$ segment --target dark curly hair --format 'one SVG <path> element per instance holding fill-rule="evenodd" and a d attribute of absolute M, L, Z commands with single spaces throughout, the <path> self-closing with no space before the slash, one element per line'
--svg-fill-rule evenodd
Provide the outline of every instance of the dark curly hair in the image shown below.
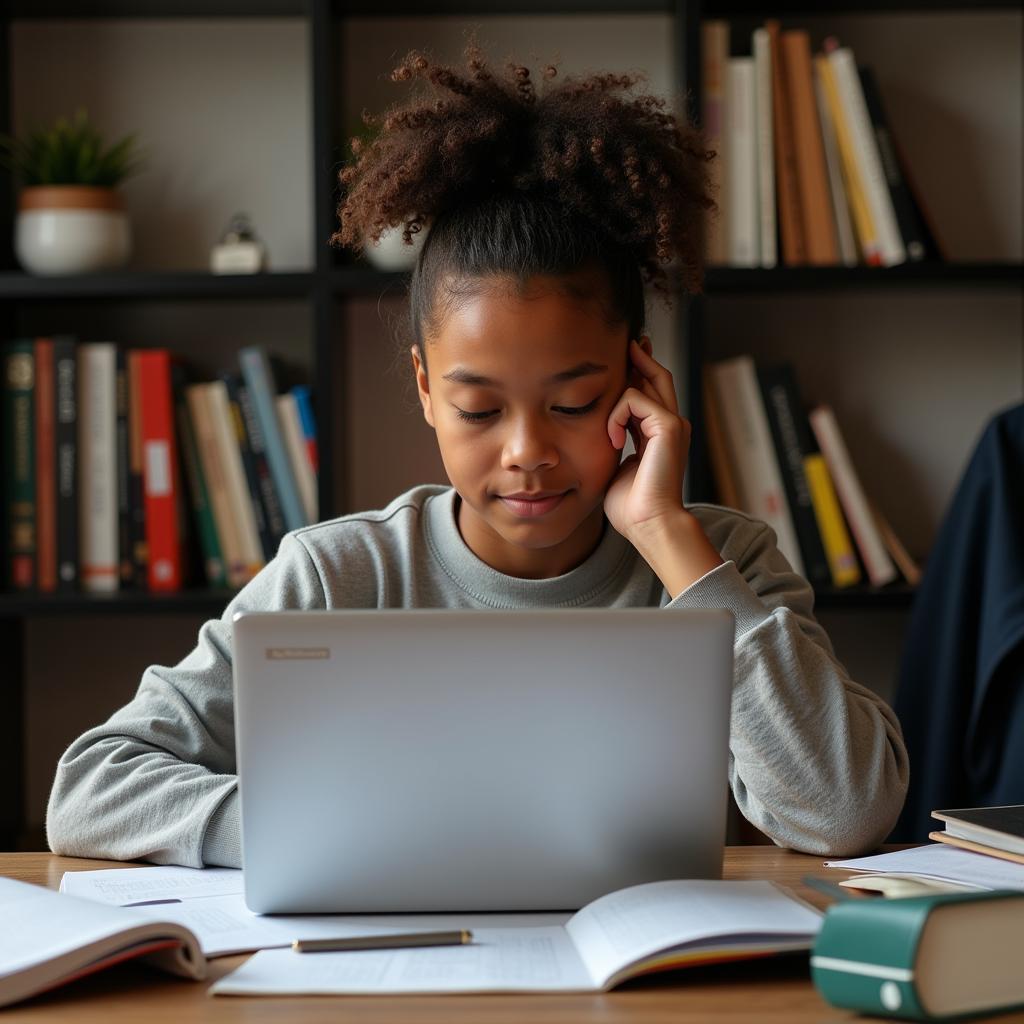
<path fill-rule="evenodd" d="M 412 50 L 391 74 L 393 82 L 426 79 L 434 93 L 397 105 L 381 116 L 362 115 L 365 123 L 380 130 L 369 146 L 351 139 L 354 161 L 340 172 L 343 196 L 338 208 L 340 226 L 330 241 L 357 250 L 400 224 L 406 245 L 425 227 L 430 227 L 413 272 L 409 293 L 413 335 L 424 357 L 423 336 L 433 334 L 454 302 L 478 289 L 483 278 L 512 278 L 521 288 L 535 274 L 565 278 L 577 271 L 603 269 L 608 285 L 604 306 L 609 322 L 627 324 L 630 338 L 639 337 L 645 327 L 643 278 L 668 301 L 672 288 L 667 265 L 677 264 L 684 290 L 696 294 L 702 287 L 702 227 L 705 211 L 713 208 L 706 165 L 714 157 L 696 127 L 664 110 L 666 101 L 648 93 L 630 94 L 643 74 L 598 73 L 551 83 L 558 71 L 552 64 L 544 67 L 545 89 L 538 96 L 528 68 L 511 62 L 502 78 L 491 73 L 478 46 L 472 40 L 465 49 L 466 73 L 434 62 Z"/>

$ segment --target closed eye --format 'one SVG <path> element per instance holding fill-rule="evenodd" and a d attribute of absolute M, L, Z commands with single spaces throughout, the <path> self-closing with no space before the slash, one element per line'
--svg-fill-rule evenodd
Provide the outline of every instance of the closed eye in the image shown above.
<path fill-rule="evenodd" d="M 600 400 L 600 395 L 591 402 L 581 407 L 552 407 L 553 411 L 570 416 L 582 416 L 596 408 Z M 456 415 L 465 422 L 481 422 L 496 414 L 499 410 L 493 410 L 481 412 L 469 412 L 456 407 Z"/>

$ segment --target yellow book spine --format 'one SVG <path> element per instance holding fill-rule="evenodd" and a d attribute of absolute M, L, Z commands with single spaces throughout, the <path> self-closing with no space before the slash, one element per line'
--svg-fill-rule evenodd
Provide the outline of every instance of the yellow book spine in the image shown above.
<path fill-rule="evenodd" d="M 852 543 L 824 457 L 819 452 L 803 457 L 804 470 L 811 496 L 813 508 L 834 585 L 838 588 L 854 585 L 860 581 L 861 574 Z"/>
<path fill-rule="evenodd" d="M 879 265 L 881 261 L 879 241 L 857 165 L 854 146 L 849 128 L 846 121 L 834 72 L 827 57 L 819 54 L 813 59 L 823 88 L 827 104 L 833 123 L 840 155 L 841 171 L 864 260 L 868 265 Z"/>

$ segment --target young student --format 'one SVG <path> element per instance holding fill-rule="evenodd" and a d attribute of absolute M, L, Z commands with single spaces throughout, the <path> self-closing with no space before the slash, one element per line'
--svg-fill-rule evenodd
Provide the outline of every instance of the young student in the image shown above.
<path fill-rule="evenodd" d="M 898 720 L 881 699 L 849 679 L 812 612 L 813 592 L 780 555 L 771 529 L 746 515 L 708 504 L 684 505 L 681 498 L 690 427 L 679 415 L 671 374 L 655 360 L 644 326 L 643 280 L 666 289 L 666 262 L 674 260 L 687 290 L 700 289 L 700 224 L 708 207 L 707 153 L 696 130 L 664 111 L 663 100 L 631 91 L 639 75 L 599 74 L 552 83 L 536 95 L 528 68 L 515 65 L 497 76 L 470 45 L 465 73 L 411 53 L 393 73 L 394 80 L 425 79 L 433 95 L 413 98 L 384 117 L 380 134 L 341 175 L 346 188 L 336 240 L 356 248 L 391 225 L 403 225 L 406 237 L 429 226 L 411 282 L 411 360 L 424 417 L 434 430 L 451 486 L 418 485 L 382 509 L 345 516 L 287 534 L 275 559 L 232 600 L 220 618 L 202 625 L 195 649 L 175 667 L 150 666 L 132 702 L 72 743 L 59 762 L 48 808 L 48 841 L 57 854 L 182 864 L 241 866 L 232 699 L 231 622 L 235 611 L 332 608 L 723 607 L 737 620 L 728 778 L 741 813 L 780 845 L 822 855 L 852 855 L 884 840 L 901 810 L 909 773 Z M 636 452 L 621 460 L 628 433 Z"/>

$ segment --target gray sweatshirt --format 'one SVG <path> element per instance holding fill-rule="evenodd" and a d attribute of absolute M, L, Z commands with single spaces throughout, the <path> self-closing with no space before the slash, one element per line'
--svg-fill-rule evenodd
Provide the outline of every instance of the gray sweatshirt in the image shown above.
<path fill-rule="evenodd" d="M 385 509 L 346 516 L 292 532 L 283 539 L 276 557 L 229 602 L 222 616 L 202 625 L 195 648 L 175 667 L 147 667 L 134 700 L 74 741 L 59 761 L 47 811 L 47 840 L 55 854 L 188 865 L 241 866 L 232 687 L 232 617 L 237 611 L 281 609 L 623 607 L 727 608 L 735 615 L 735 664 L 730 733 L 729 780 L 741 813 L 780 845 L 819 855 L 856 855 L 885 839 L 902 808 L 909 768 L 899 724 L 892 710 L 874 693 L 849 679 L 812 612 L 813 591 L 778 551 L 772 529 L 746 515 L 708 504 L 689 507 L 725 561 L 671 601 L 655 573 L 632 545 L 607 523 L 599 545 L 583 563 L 558 578 L 526 579 L 501 574 L 476 557 L 463 541 L 457 526 L 457 495 L 450 487 L 424 484 L 398 497 Z"/>

